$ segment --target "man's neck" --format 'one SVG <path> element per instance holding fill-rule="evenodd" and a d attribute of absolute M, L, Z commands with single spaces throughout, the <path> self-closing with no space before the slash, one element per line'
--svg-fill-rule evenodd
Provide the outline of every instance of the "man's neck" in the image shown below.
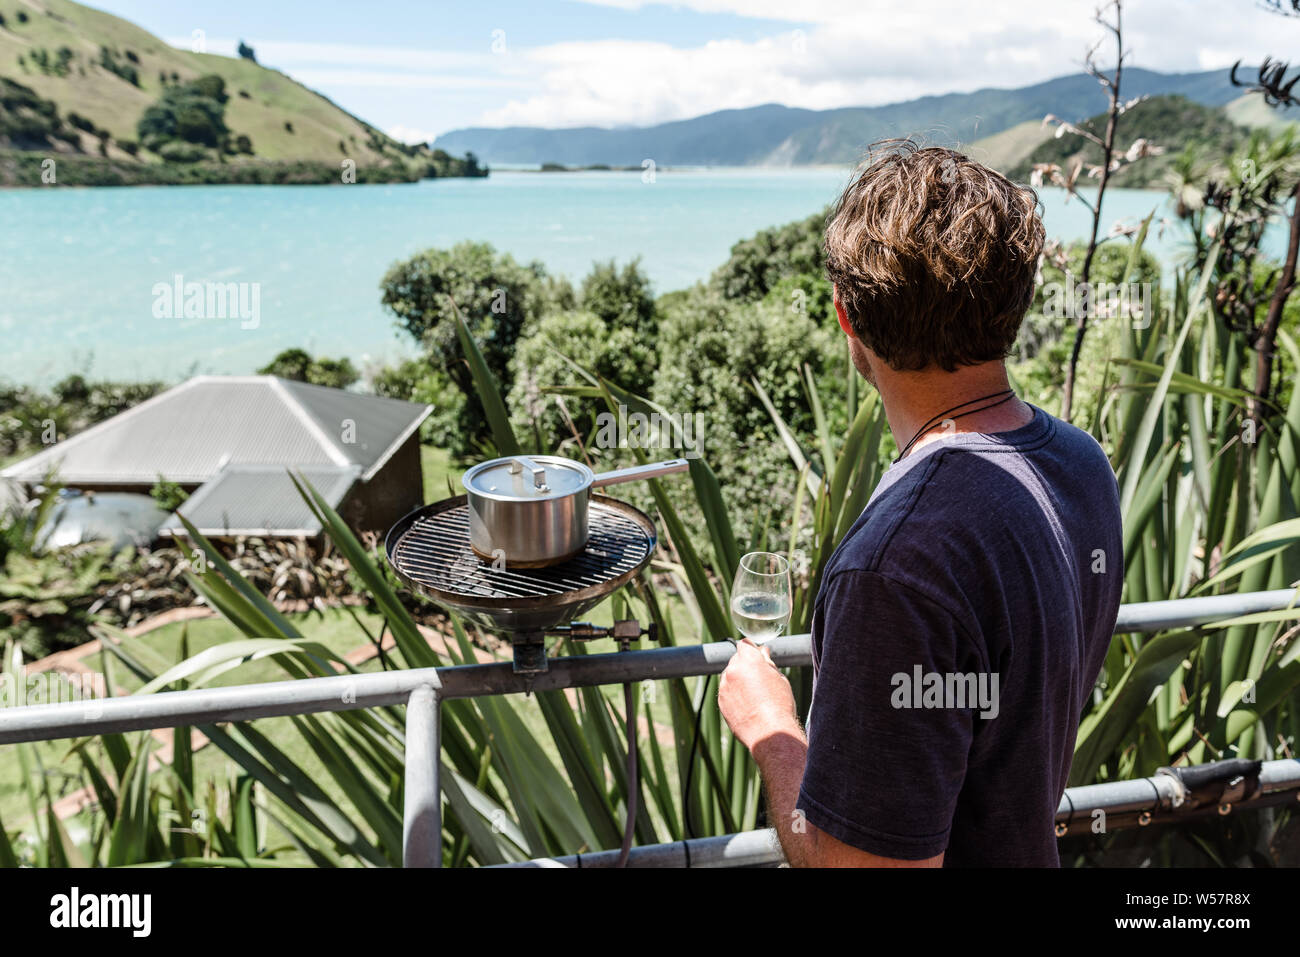
<path fill-rule="evenodd" d="M 927 370 L 920 372 L 897 372 L 886 367 L 873 369 L 875 384 L 881 395 L 890 429 L 901 451 L 925 425 L 931 427 L 912 445 L 912 451 L 948 435 L 963 432 L 993 433 L 1012 430 L 1028 424 L 1033 418 L 1033 410 L 1016 396 L 992 406 L 1002 395 L 982 402 L 972 401 L 1010 390 L 1004 362 L 998 361 L 963 367 L 951 373 L 940 370 Z M 950 411 L 952 416 L 932 424 L 933 419 Z"/>

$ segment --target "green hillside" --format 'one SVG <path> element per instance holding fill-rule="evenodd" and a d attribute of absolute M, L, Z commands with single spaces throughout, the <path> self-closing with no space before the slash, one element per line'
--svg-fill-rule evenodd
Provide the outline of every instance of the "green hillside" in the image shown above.
<path fill-rule="evenodd" d="M 1160 184 L 1164 173 L 1183 149 L 1190 146 L 1204 149 L 1211 158 L 1223 160 L 1248 137 L 1248 128 L 1232 120 L 1224 109 L 1207 107 L 1178 95 L 1151 97 L 1121 115 L 1117 122 L 1115 143 L 1117 153 L 1122 155 L 1138 137 L 1144 137 L 1163 149 L 1163 154 L 1147 158 L 1118 172 L 1112 180 L 1116 186 L 1145 187 Z M 1067 132 L 1059 138 L 1052 137 L 1034 148 L 1025 159 L 1010 168 L 1006 174 L 1017 181 L 1027 180 L 1035 163 L 1055 163 L 1066 169 L 1079 157 L 1086 164 L 1101 164 L 1101 149 L 1081 136 Z M 1103 112 L 1078 125 L 1100 137 L 1104 135 L 1107 119 Z"/>
<path fill-rule="evenodd" d="M 1300 109 L 1270 107 L 1259 93 L 1247 93 L 1224 106 L 1225 115 L 1235 123 L 1252 128 L 1260 127 L 1268 129 L 1277 130 L 1300 120 Z"/>
<path fill-rule="evenodd" d="M 161 158 L 140 146 L 137 126 L 143 114 L 167 92 L 211 75 L 224 79 L 224 122 L 231 138 L 246 137 L 249 150 L 231 154 L 231 162 L 282 162 L 318 164 L 337 173 L 343 160 L 353 160 L 360 171 L 390 167 L 411 179 L 423 175 L 464 175 L 449 157 L 436 157 L 424 146 L 404 146 L 282 73 L 255 62 L 174 48 L 128 21 L 68 0 L 0 0 L 0 77 L 30 90 L 39 98 L 53 103 L 60 119 L 84 130 L 69 136 L 51 138 L 45 148 L 102 155 L 121 164 L 161 162 Z M 8 136 L 10 149 L 38 148 Z M 101 137 L 84 131 L 85 126 L 110 134 L 101 147 Z"/>
<path fill-rule="evenodd" d="M 1000 132 L 956 147 L 970 158 L 991 168 L 1001 170 L 1013 169 L 1023 163 L 1037 147 L 1053 137 L 1052 130 L 1039 121 L 1032 120 L 1023 122 Z"/>

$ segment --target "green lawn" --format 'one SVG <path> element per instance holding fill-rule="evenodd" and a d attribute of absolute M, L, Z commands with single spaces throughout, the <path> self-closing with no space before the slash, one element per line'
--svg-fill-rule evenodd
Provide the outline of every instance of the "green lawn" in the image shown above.
<path fill-rule="evenodd" d="M 469 465 L 452 461 L 451 455 L 447 450 L 421 445 L 421 465 L 423 477 L 424 502 L 428 503 L 464 493 L 459 479 Z"/>

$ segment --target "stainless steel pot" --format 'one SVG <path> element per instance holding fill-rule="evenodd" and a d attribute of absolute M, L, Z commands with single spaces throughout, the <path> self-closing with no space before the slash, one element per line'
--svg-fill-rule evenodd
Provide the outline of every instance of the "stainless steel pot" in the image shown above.
<path fill-rule="evenodd" d="M 587 543 L 587 512 L 590 489 L 688 471 L 689 461 L 680 459 L 596 474 L 584 464 L 558 456 L 517 456 L 494 459 L 472 467 L 462 477 L 469 508 L 469 533 L 472 549 L 483 559 L 524 567 L 538 567 L 560 562 L 580 552 Z"/>

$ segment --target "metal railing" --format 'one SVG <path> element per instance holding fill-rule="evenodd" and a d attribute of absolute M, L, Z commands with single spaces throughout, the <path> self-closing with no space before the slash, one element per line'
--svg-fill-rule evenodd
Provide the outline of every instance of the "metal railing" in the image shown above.
<path fill-rule="evenodd" d="M 728 642 L 555 658 L 543 674 L 515 675 L 511 661 L 294 680 L 0 709 L 0 745 L 13 743 L 406 704 L 403 866 L 436 867 L 441 865 L 440 705 L 443 700 L 717 674 L 724 670 L 735 648 Z M 1121 607 L 1115 633 L 1148 632 L 1204 624 L 1242 615 L 1291 607 L 1297 592 L 1284 590 L 1134 604 Z M 1146 824 L 1162 811 L 1178 807 L 1178 787 L 1168 775 L 1067 789 L 1057 816 L 1059 834 L 1063 820 L 1068 831 L 1099 807 Z M 635 848 L 629 866 L 740 866 L 780 862 L 780 851 L 770 830 Z M 1300 761 L 1273 761 L 1249 779 L 1254 789 L 1242 802 L 1276 803 L 1300 787 Z M 779 638 L 767 643 L 774 662 L 783 667 L 811 665 L 811 636 L 804 634 Z M 616 851 L 578 856 L 521 863 L 525 866 L 610 866 Z"/>

